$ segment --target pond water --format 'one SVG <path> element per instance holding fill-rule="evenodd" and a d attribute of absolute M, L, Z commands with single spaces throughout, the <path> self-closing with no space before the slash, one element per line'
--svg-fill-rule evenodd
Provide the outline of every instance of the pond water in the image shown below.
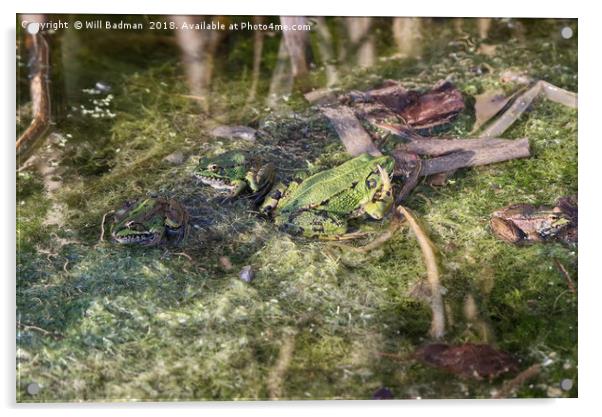
<path fill-rule="evenodd" d="M 499 89 L 508 95 L 520 88 L 521 78 L 540 79 L 577 93 L 577 21 L 568 19 L 310 18 L 287 21 L 277 17 L 225 16 L 220 17 L 51 15 L 46 20 L 69 22 L 70 28 L 50 32 L 52 126 L 29 160 L 23 159 L 17 175 L 17 235 L 18 401 L 261 399 L 365 399 L 384 386 L 397 398 L 490 398 L 504 381 L 466 381 L 407 359 L 414 349 L 428 342 L 430 308 L 410 291 L 426 275 L 419 248 L 412 234 L 404 231 L 368 255 L 342 251 L 328 243 L 291 237 L 260 216 L 247 198 L 225 203 L 215 191 L 198 183 L 191 175 L 200 156 L 240 149 L 276 166 L 281 180 L 297 171 L 330 168 L 349 159 L 333 128 L 303 94 L 317 89 L 364 90 L 394 78 L 409 88 L 425 90 L 443 78 L 452 81 L 465 98 L 466 110 L 441 136 L 470 138 L 476 95 Z M 532 158 L 457 172 L 444 187 L 419 184 L 406 203 L 421 218 L 439 254 L 447 320 L 446 343 L 488 342 L 520 359 L 521 369 L 535 363 L 545 363 L 539 375 L 512 394 L 522 397 L 577 396 L 577 302 L 554 262 L 559 261 L 576 281 L 577 249 L 557 243 L 516 247 L 493 238 L 487 223 L 492 212 L 511 203 L 552 204 L 560 197 L 577 193 L 577 111 L 539 98 L 503 137 L 530 139 Z M 191 216 L 191 233 L 179 248 L 139 248 L 111 244 L 102 218 L 127 200 L 151 195 L 179 199 Z M 17 30 L 17 136 L 31 121 L 27 33 Z M 258 130 L 254 141 L 213 137 L 212 130 L 221 125 L 244 125 Z M 225 30 L 171 30 L 201 24 L 224 24 Z M 310 25 L 285 38 L 278 24 Z M 250 265 L 256 276 L 251 283 L 240 281 L 239 272 Z M 26 388 L 34 382 L 40 389 L 32 396 Z M 565 379 L 573 382 L 566 391 L 559 387 Z M 262 30 L 247 30 L 247 25 L 262 25 Z M 72 29 L 81 21 L 85 29 Z M 371 224 L 378 231 L 386 225 Z"/>

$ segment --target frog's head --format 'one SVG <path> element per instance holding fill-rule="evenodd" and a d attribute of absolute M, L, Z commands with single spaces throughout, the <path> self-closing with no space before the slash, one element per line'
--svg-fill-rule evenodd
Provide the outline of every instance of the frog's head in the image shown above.
<path fill-rule="evenodd" d="M 229 152 L 213 157 L 202 157 L 194 171 L 194 176 L 200 180 L 205 184 L 217 189 L 222 189 L 229 190 L 236 187 L 240 181 L 245 178 L 246 171 L 245 167 L 246 159 L 243 153 L 235 152 Z"/>
<path fill-rule="evenodd" d="M 372 200 L 365 204 L 363 208 L 366 214 L 375 219 L 378 220 L 382 219 L 387 213 L 394 202 L 393 191 L 390 175 L 393 171 L 394 165 L 394 160 L 389 157 L 385 156 L 383 157 L 375 158 L 380 162 L 376 165 L 378 174 L 371 174 L 366 181 L 368 185 L 374 191 Z M 374 175 L 378 175 L 378 177 L 374 179 Z"/>

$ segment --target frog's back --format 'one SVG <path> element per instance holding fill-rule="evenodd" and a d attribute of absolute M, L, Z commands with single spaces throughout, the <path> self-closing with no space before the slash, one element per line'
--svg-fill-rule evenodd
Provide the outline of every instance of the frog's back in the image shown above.
<path fill-rule="evenodd" d="M 363 178 L 367 177 L 372 171 L 372 166 L 371 162 L 373 158 L 369 155 L 363 154 L 340 165 L 332 169 L 320 172 L 306 179 L 288 197 L 283 211 L 292 211 L 304 208 L 309 208 L 323 203 L 345 191 L 352 189 Z"/>

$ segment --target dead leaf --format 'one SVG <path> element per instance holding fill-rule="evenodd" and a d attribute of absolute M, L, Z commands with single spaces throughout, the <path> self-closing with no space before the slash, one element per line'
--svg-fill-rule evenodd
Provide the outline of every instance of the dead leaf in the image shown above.
<path fill-rule="evenodd" d="M 518 371 L 518 362 L 511 356 L 505 352 L 499 351 L 486 344 L 478 344 L 468 343 L 454 346 L 445 344 L 435 343 L 419 348 L 416 352 L 416 357 L 424 363 L 431 366 L 450 372 L 462 378 L 473 378 L 479 380 L 487 378 L 491 380 L 505 373 Z"/>
<path fill-rule="evenodd" d="M 502 90 L 494 90 L 492 91 L 486 91 L 485 93 L 475 96 L 475 112 L 476 120 L 473 128 L 473 132 L 476 131 L 507 105 L 511 97 L 505 97 Z"/>
<path fill-rule="evenodd" d="M 401 123 L 400 126 L 417 130 L 426 130 L 447 125 L 453 121 L 459 113 L 463 111 L 465 106 L 462 94 L 451 82 L 444 80 L 439 81 L 429 90 L 425 92 L 405 89 L 398 81 L 388 80 L 383 86 L 364 92 L 355 91 L 340 97 L 341 102 L 353 107 L 360 117 L 372 124 L 394 124 Z"/>

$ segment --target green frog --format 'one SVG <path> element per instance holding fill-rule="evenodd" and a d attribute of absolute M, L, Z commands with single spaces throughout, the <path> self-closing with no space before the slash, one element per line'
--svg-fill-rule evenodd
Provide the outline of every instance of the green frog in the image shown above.
<path fill-rule="evenodd" d="M 116 243 L 127 244 L 136 244 L 146 246 L 154 246 L 166 242 L 172 244 L 178 243 L 184 239 L 187 233 L 189 216 L 185 208 L 177 200 L 154 197 L 128 201 L 115 213 L 114 220 L 111 230 L 111 234 Z"/>
<path fill-rule="evenodd" d="M 194 171 L 194 176 L 200 180 L 201 182 L 218 190 L 224 191 L 228 194 L 228 198 L 236 197 L 248 190 L 257 195 L 265 194 L 274 182 L 275 172 L 273 165 L 269 163 L 259 167 L 250 166 L 244 153 L 236 151 L 231 151 L 212 157 L 202 157 Z"/>
<path fill-rule="evenodd" d="M 288 186 L 278 183 L 267 196 L 260 209 L 263 214 L 273 217 L 275 223 L 291 234 L 327 239 L 342 237 L 348 232 L 348 220 L 367 217 L 379 220 L 386 215 L 394 201 L 390 177 L 394 168 L 394 159 L 388 156 L 373 157 L 367 154 L 362 154 L 334 168 L 319 172 L 304 179 L 291 182 Z"/>

